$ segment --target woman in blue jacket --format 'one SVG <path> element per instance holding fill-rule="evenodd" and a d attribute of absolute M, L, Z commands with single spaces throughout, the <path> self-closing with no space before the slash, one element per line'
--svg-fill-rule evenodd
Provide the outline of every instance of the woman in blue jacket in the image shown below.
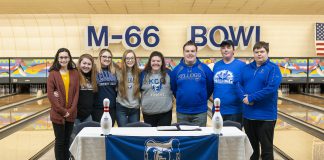
<path fill-rule="evenodd" d="M 100 122 L 101 118 L 103 114 L 103 99 L 107 97 L 110 101 L 109 112 L 111 116 L 112 120 L 113 127 L 116 119 L 116 102 L 117 92 L 116 88 L 117 84 L 116 70 L 116 66 L 112 60 L 113 56 L 111 51 L 108 49 L 102 49 L 99 53 L 97 69 L 97 76 L 96 78 L 98 90 L 97 94 L 95 96 L 95 101 L 94 108 L 92 113 L 92 117 L 94 121 Z"/>

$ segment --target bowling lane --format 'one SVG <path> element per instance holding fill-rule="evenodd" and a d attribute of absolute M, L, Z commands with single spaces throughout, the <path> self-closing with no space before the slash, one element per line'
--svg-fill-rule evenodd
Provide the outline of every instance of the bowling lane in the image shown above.
<path fill-rule="evenodd" d="M 291 94 L 284 96 L 290 98 L 300 101 L 301 101 L 305 103 L 307 103 L 318 106 L 323 107 L 324 107 L 324 100 L 322 99 L 309 96 L 300 94 Z"/>
<path fill-rule="evenodd" d="M 6 105 L 10 104 L 24 100 L 35 97 L 35 95 L 31 94 L 19 94 L 17 95 L 10 96 L 8 97 L 0 98 L 0 107 Z"/>
<path fill-rule="evenodd" d="M 301 160 L 322 159 L 323 154 L 321 151 L 322 147 L 324 144 L 324 142 L 321 140 L 299 129 L 280 119 L 277 119 L 277 121 L 274 134 L 274 145 L 281 149 L 282 151 L 291 157 L 296 160 Z"/>
<path fill-rule="evenodd" d="M 294 117 L 304 121 L 308 123 L 316 126 L 320 128 L 324 129 L 324 117 L 323 113 L 309 109 L 300 105 L 297 105 L 291 102 L 286 101 L 282 100 L 279 100 L 278 105 L 278 110 L 290 115 Z"/>
<path fill-rule="evenodd" d="M 47 98 L 45 98 L 43 99 L 31 102 L 11 108 L 4 110 L 0 112 L 0 128 L 10 124 L 27 117 L 37 112 L 50 107 L 50 104 Z"/>
<path fill-rule="evenodd" d="M 30 158 L 47 145 L 55 139 L 51 121 L 50 122 L 49 114 L 43 116 L 38 119 L 33 123 L 18 131 L 8 136 L 0 141 L 0 152 L 1 150 L 0 159 L 3 160 L 21 160 Z M 50 156 L 49 159 L 55 159 L 54 154 L 51 158 Z"/>

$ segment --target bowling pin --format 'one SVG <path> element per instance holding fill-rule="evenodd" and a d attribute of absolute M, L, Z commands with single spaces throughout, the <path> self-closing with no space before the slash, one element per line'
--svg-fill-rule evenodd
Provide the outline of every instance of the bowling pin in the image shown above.
<path fill-rule="evenodd" d="M 112 122 L 111 117 L 109 113 L 109 108 L 110 102 L 108 98 L 106 98 L 103 100 L 104 112 L 100 122 L 101 127 L 104 135 L 108 135 L 109 134 L 112 127 Z"/>
<path fill-rule="evenodd" d="M 10 90 L 9 85 L 6 85 L 6 94 L 9 94 Z"/>
<path fill-rule="evenodd" d="M 212 119 L 212 124 L 213 130 L 215 134 L 220 134 L 223 127 L 223 119 L 220 113 L 220 100 L 219 98 L 215 98 L 214 100 L 215 112 Z"/>
<path fill-rule="evenodd" d="M 1 89 L 1 94 L 4 95 L 5 89 L 4 91 L 4 86 L 2 85 L 0 85 Z"/>
<path fill-rule="evenodd" d="M 310 93 L 313 94 L 314 92 L 314 90 L 313 85 L 310 85 Z"/>

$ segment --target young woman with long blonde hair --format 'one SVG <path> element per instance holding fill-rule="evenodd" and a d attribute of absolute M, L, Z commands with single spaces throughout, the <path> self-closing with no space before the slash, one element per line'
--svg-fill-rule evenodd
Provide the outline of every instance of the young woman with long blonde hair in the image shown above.
<path fill-rule="evenodd" d="M 99 53 L 97 69 L 98 72 L 96 78 L 97 83 L 98 91 L 95 97 L 95 103 L 94 108 L 92 113 L 92 117 L 94 121 L 100 122 L 101 118 L 103 114 L 103 99 L 107 97 L 110 101 L 110 106 L 109 112 L 111 116 L 112 120 L 112 124 L 114 125 L 116 118 L 116 102 L 117 92 L 116 88 L 118 81 L 117 82 L 116 71 L 116 66 L 112 60 L 113 56 L 111 51 L 108 49 L 102 49 Z"/>
<path fill-rule="evenodd" d="M 140 113 L 140 108 L 139 110 L 140 102 L 140 95 L 139 80 L 140 70 L 138 66 L 137 59 L 135 52 L 132 50 L 126 50 L 123 55 L 120 68 L 117 73 L 117 77 L 119 82 L 118 87 L 118 91 L 116 108 L 116 112 L 117 122 L 119 127 L 123 127 L 128 123 L 137 122 L 139 121 Z"/>

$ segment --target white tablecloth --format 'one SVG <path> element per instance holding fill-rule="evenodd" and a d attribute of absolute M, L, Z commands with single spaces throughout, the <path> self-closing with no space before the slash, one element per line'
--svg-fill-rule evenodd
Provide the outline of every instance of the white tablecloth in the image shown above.
<path fill-rule="evenodd" d="M 104 136 L 101 136 L 101 128 L 97 127 L 86 127 L 77 135 L 70 148 L 70 151 L 74 157 L 78 160 L 105 160 L 105 143 Z M 218 154 L 219 160 L 248 160 L 252 154 L 253 150 L 249 141 L 245 133 L 234 127 L 224 127 L 222 131 L 222 135 L 219 140 L 219 150 Z M 121 128 L 112 128 L 111 133 L 112 135 L 135 136 L 194 136 L 209 135 L 213 133 L 212 128 L 210 127 L 201 127 L 203 131 L 159 131 L 154 127 L 125 127 Z"/>

